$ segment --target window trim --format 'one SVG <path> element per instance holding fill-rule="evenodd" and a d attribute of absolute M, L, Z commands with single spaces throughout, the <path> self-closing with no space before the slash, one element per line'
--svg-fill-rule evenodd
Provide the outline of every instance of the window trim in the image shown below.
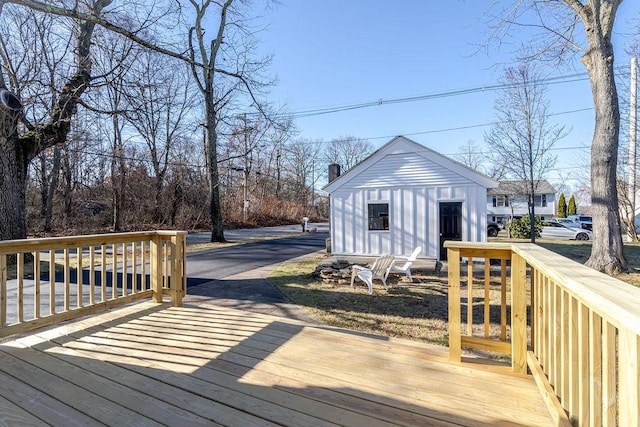
<path fill-rule="evenodd" d="M 366 218 L 367 222 L 367 231 L 380 232 L 390 232 L 390 213 L 391 211 L 390 206 L 390 202 L 385 200 L 372 200 L 367 202 Z M 386 217 L 386 228 L 376 228 L 372 228 L 372 219 L 376 219 L 383 218 L 383 216 L 374 217 L 370 216 L 370 205 L 386 205 L 387 214 Z M 384 220 L 382 220 L 382 225 L 384 226 Z"/>
<path fill-rule="evenodd" d="M 495 196 L 495 207 L 509 207 L 509 197 L 506 195 L 499 195 Z"/>

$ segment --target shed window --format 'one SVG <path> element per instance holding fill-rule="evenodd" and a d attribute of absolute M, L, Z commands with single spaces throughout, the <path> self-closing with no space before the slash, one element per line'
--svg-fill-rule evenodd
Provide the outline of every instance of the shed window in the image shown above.
<path fill-rule="evenodd" d="M 389 230 L 389 203 L 369 203 L 368 206 L 368 230 Z"/>

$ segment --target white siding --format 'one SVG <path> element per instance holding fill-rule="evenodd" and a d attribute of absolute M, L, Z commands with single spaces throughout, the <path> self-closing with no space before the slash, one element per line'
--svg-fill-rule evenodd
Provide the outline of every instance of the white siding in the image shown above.
<path fill-rule="evenodd" d="M 331 226 L 332 248 L 334 254 L 377 255 L 384 253 L 392 253 L 396 255 L 409 255 L 417 245 L 422 247 L 421 257 L 432 258 L 439 258 L 440 247 L 439 228 L 439 202 L 453 201 L 462 202 L 463 240 L 472 241 L 486 241 L 486 188 L 467 182 L 466 185 L 439 187 L 424 186 L 413 188 L 396 188 L 340 190 L 331 194 Z M 389 203 L 389 231 L 368 231 L 367 206 L 370 202 Z"/>
<path fill-rule="evenodd" d="M 395 255 L 408 255 L 418 246 L 422 247 L 421 257 L 440 258 L 439 202 L 460 202 L 462 206 L 462 239 L 469 241 L 486 241 L 487 187 L 496 187 L 497 183 L 444 156 L 402 137 L 396 137 L 343 176 L 330 183 L 326 188 L 330 194 L 331 212 L 331 233 L 333 253 L 339 255 L 378 255 L 389 252 Z M 367 203 L 389 203 L 389 230 L 368 231 L 368 212 Z"/>
<path fill-rule="evenodd" d="M 372 188 L 424 186 L 427 181 L 431 185 L 446 185 L 467 184 L 469 180 L 454 172 L 432 161 L 414 153 L 404 153 L 385 156 L 352 179 L 346 186 L 350 188 Z"/>

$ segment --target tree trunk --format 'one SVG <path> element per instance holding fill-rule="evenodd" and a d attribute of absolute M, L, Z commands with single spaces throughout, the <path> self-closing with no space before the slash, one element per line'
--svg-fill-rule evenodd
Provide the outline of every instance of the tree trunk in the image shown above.
<path fill-rule="evenodd" d="M 222 213 L 219 188 L 219 175 L 217 155 L 217 131 L 216 133 L 217 120 L 215 108 L 215 101 L 213 98 L 213 75 L 207 82 L 207 89 L 205 95 L 206 120 L 207 150 L 208 167 L 209 189 L 210 213 L 211 223 L 211 242 L 225 242 Z"/>
<path fill-rule="evenodd" d="M 593 228 L 594 239 L 591 255 L 585 265 L 608 274 L 630 271 L 623 252 L 616 181 L 617 159 L 620 121 L 618 99 L 614 77 L 613 60 L 613 47 L 608 39 L 594 35 L 592 30 L 589 42 L 591 48 L 582 58 L 590 77 L 596 117 L 591 153 L 591 181 Z"/>
<path fill-rule="evenodd" d="M 125 167 L 124 162 L 124 150 L 118 117 L 116 114 L 112 118 L 114 132 L 113 155 L 111 166 L 111 176 L 113 195 L 113 231 L 117 232 L 122 230 L 122 214 L 124 202 Z"/>
<path fill-rule="evenodd" d="M 535 215 L 535 196 L 536 195 L 532 194 L 529 199 L 529 208 L 530 230 L 530 237 L 531 243 L 535 243 L 536 239 Z"/>
<path fill-rule="evenodd" d="M 154 181 L 154 188 L 155 196 L 154 200 L 153 219 L 155 223 L 159 225 L 165 223 L 164 207 L 165 203 L 165 199 L 163 196 L 163 176 L 159 175 L 158 172 L 159 168 L 155 170 L 156 175 Z"/>
<path fill-rule="evenodd" d="M 0 189 L 0 207 L 0 240 L 7 240 L 25 238 L 27 234 L 26 219 L 26 182 L 29 159 L 18 139 L 17 128 L 18 113 L 8 111 L 0 106 L 0 153 Z"/>
<path fill-rule="evenodd" d="M 60 169 L 61 157 L 60 149 L 56 146 L 53 150 L 53 162 L 51 171 L 48 178 L 46 175 L 46 160 L 43 159 L 42 165 L 43 171 L 42 208 L 42 212 L 44 220 L 43 231 L 48 232 L 52 230 L 53 200 L 58 181 L 58 177 Z"/>
<path fill-rule="evenodd" d="M 64 185 L 63 194 L 63 215 L 65 223 L 65 228 L 72 226 L 73 212 L 73 181 L 73 167 L 75 167 L 72 163 L 69 150 L 65 150 L 65 154 L 63 160 L 64 165 L 63 170 Z"/>

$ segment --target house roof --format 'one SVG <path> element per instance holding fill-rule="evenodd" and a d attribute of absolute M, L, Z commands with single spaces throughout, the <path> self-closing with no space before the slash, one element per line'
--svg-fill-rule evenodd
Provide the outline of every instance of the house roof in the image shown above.
<path fill-rule="evenodd" d="M 492 188 L 488 191 L 488 195 L 522 195 L 525 191 L 527 181 L 500 181 L 498 188 Z M 534 194 L 556 194 L 556 189 L 546 180 L 537 180 L 534 185 L 535 186 Z"/>
<path fill-rule="evenodd" d="M 441 180 L 450 177 L 455 177 L 466 182 L 473 182 L 486 188 L 498 187 L 498 182 L 460 163 L 403 136 L 396 136 L 362 161 L 327 185 L 323 189 L 329 193 L 333 192 L 350 184 L 354 185 L 361 178 L 368 174 L 375 176 L 374 180 L 379 184 L 398 185 L 405 182 L 409 185 L 415 185 L 435 178 L 427 176 L 425 169 L 430 165 L 447 172 L 447 176 L 437 176 Z M 393 157 L 400 160 L 411 160 L 413 165 L 401 164 L 409 168 L 413 167 L 411 174 L 396 174 L 391 177 L 394 172 L 380 167 L 384 160 L 388 160 Z M 373 172 L 369 171 L 373 166 L 377 166 Z"/>

